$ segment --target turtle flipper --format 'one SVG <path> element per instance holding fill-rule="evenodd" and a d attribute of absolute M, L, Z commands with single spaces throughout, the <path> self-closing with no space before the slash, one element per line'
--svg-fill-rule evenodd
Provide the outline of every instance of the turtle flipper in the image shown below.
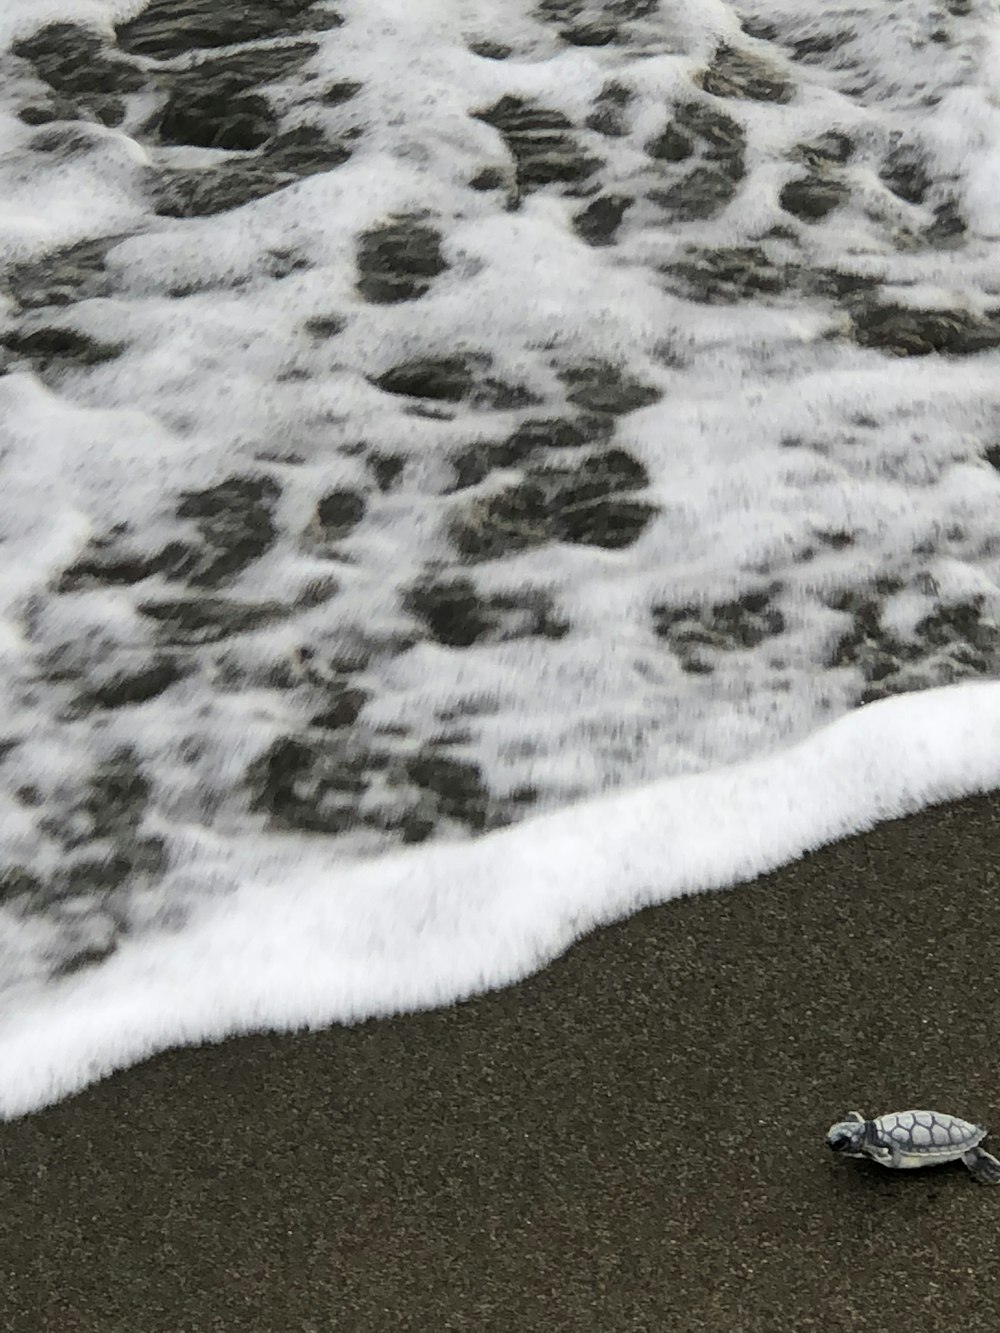
<path fill-rule="evenodd" d="M 882 1144 L 874 1143 L 865 1145 L 864 1152 L 873 1160 L 887 1167 L 896 1167 L 898 1163 L 898 1155 L 895 1148 Z"/>
<path fill-rule="evenodd" d="M 989 1184 L 1000 1184 L 1000 1161 L 980 1147 L 973 1147 L 963 1154 L 961 1159 L 975 1179 L 980 1183 Z"/>

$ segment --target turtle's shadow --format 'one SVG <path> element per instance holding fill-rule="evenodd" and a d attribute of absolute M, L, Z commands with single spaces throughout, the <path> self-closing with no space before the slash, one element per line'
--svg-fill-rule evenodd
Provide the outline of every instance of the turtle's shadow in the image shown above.
<path fill-rule="evenodd" d="M 931 1203 L 944 1190 L 950 1190 L 963 1183 L 958 1178 L 964 1176 L 970 1188 L 975 1185 L 965 1167 L 959 1162 L 948 1162 L 922 1168 L 918 1171 L 890 1170 L 866 1159 L 852 1159 L 831 1162 L 829 1168 L 834 1190 L 839 1196 L 894 1199 L 903 1197 L 918 1198 Z"/>

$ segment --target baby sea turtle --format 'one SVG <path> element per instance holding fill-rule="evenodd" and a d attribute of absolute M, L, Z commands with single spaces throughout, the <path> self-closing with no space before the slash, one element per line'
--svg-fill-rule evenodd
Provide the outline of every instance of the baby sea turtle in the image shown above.
<path fill-rule="evenodd" d="M 827 1135 L 827 1144 L 834 1153 L 852 1157 L 867 1157 L 890 1168 L 913 1169 L 960 1159 L 978 1182 L 1000 1185 L 1000 1161 L 978 1145 L 988 1133 L 986 1129 L 948 1114 L 922 1110 L 908 1110 L 888 1114 L 869 1120 L 859 1111 L 851 1111 L 846 1120 L 833 1125 Z"/>

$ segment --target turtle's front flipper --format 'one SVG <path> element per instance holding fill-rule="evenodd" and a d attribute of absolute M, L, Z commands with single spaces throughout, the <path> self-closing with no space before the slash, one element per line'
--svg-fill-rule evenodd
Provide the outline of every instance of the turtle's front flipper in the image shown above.
<path fill-rule="evenodd" d="M 961 1159 L 978 1182 L 986 1184 L 1000 1184 L 1000 1161 L 980 1147 L 974 1147 L 963 1154 Z"/>
<path fill-rule="evenodd" d="M 880 1143 L 865 1144 L 864 1152 L 873 1160 L 887 1167 L 896 1167 L 898 1163 L 898 1155 L 896 1149 Z"/>

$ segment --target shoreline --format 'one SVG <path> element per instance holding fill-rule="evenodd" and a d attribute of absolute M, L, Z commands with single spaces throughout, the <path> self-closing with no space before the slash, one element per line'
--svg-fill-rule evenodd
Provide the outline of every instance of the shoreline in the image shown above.
<path fill-rule="evenodd" d="M 525 982 L 447 1007 L 308 1034 L 235 1038 L 218 1045 L 166 1052 L 25 1119 L 0 1125 L 0 1328 L 36 1333 L 352 1333 L 709 1333 L 867 1333 L 995 1330 L 1000 1302 L 987 1285 L 1000 1193 L 976 1185 L 960 1165 L 911 1174 L 831 1160 L 822 1142 L 827 1126 L 854 1105 L 870 1113 L 930 1104 L 1000 1129 L 995 1052 L 1000 1010 L 989 947 L 1000 912 L 1000 794 L 939 806 L 824 848 L 748 885 L 672 901 L 595 932 Z"/>

